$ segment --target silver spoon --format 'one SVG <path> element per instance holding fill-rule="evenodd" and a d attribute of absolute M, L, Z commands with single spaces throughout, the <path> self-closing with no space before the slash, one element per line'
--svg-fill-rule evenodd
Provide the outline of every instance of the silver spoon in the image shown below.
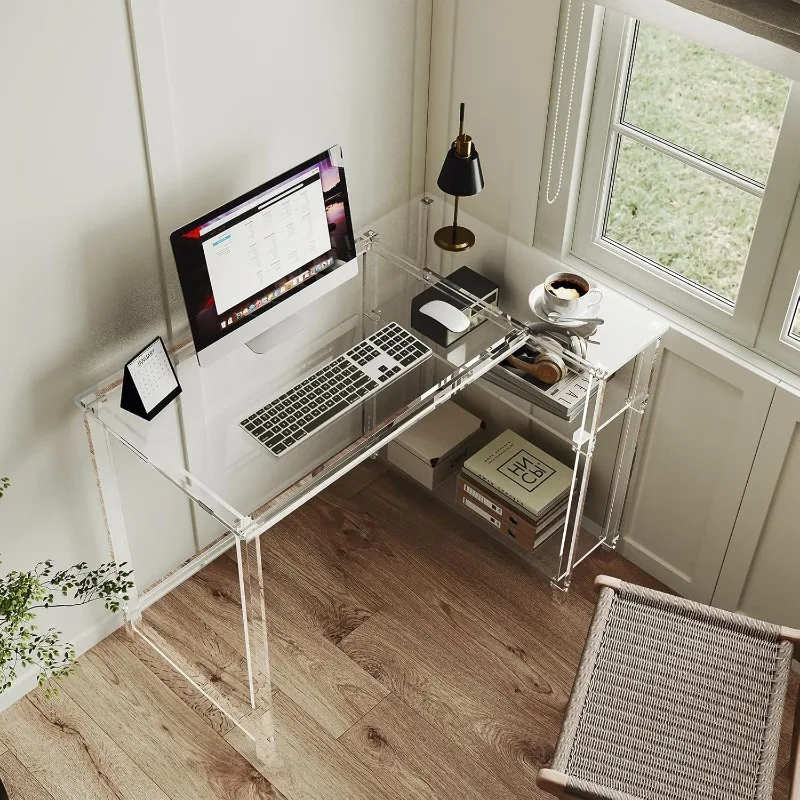
<path fill-rule="evenodd" d="M 601 318 L 575 318 L 562 316 L 551 312 L 547 314 L 548 321 L 557 323 L 561 322 L 569 324 L 590 324 L 599 325 L 604 324 L 604 320 Z"/>

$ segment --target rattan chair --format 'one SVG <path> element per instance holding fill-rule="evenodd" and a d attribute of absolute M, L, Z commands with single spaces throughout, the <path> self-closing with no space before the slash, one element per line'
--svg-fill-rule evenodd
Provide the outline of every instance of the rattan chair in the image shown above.
<path fill-rule="evenodd" d="M 782 717 L 794 644 L 800 643 L 800 631 L 784 628 L 600 575 L 595 582 L 601 590 L 550 770 L 539 771 L 538 786 L 556 797 L 590 800 L 771 800 Z M 790 777 L 792 781 L 791 800 L 800 800 L 800 770 L 797 757 L 798 712 L 796 708 Z"/>

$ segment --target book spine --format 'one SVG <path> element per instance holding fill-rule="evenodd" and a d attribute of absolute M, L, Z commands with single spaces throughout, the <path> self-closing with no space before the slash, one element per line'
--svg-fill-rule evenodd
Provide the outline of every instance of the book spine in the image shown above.
<path fill-rule="evenodd" d="M 563 520 L 565 516 L 565 504 L 542 520 L 535 520 L 527 513 L 497 494 L 493 489 L 477 479 L 466 470 L 462 470 L 458 478 L 458 490 L 473 497 L 483 504 L 494 514 L 513 526 L 518 525 L 532 536 L 540 535 L 551 528 L 559 519 Z"/>
<path fill-rule="evenodd" d="M 473 475 L 479 479 L 479 480 L 504 496 L 514 503 L 518 505 L 518 507 L 525 508 L 525 506 L 519 503 L 519 501 L 498 485 L 487 476 L 477 474 L 470 470 L 466 470 L 468 474 Z M 525 513 L 531 515 L 535 515 L 535 512 L 531 509 L 526 508 Z"/>
<path fill-rule="evenodd" d="M 558 531 L 562 531 L 566 522 L 566 512 L 557 519 L 553 521 L 549 526 L 545 526 L 545 530 L 537 536 L 534 542 L 534 548 L 536 548 Z"/>
<path fill-rule="evenodd" d="M 500 505 L 501 501 L 490 496 L 487 490 L 477 491 L 461 474 L 457 484 L 456 498 L 458 502 L 489 525 L 505 541 L 511 540 L 524 551 L 530 553 L 547 540 L 563 526 L 566 515 L 562 513 L 560 519 L 554 520 L 547 526 L 538 530 L 521 516 L 516 520 L 508 508 Z"/>
<path fill-rule="evenodd" d="M 499 491 L 491 484 L 480 476 L 465 467 L 462 467 L 462 474 L 467 480 L 472 482 L 475 486 L 490 492 Z M 509 507 L 522 514 L 530 515 L 530 512 L 515 502 L 507 494 L 500 492 L 504 500 L 508 502 Z"/>
<path fill-rule="evenodd" d="M 533 546 L 534 549 L 538 548 L 542 544 L 547 540 L 560 528 L 555 527 L 550 530 L 544 533 L 539 535 L 535 540 Z"/>

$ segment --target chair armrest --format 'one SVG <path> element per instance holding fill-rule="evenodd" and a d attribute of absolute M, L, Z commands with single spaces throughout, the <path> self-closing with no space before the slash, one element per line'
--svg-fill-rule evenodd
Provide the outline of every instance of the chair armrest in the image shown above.
<path fill-rule="evenodd" d="M 536 781 L 538 787 L 544 791 L 554 796 L 560 800 L 571 800 L 572 796 L 566 793 L 566 775 L 555 770 L 549 769 L 540 769 Z"/>
<path fill-rule="evenodd" d="M 617 592 L 620 590 L 622 583 L 621 579 L 615 578 L 611 576 L 603 575 L 599 575 L 595 578 L 594 585 L 596 590 L 600 592 L 600 589 L 605 587 L 610 588 Z"/>

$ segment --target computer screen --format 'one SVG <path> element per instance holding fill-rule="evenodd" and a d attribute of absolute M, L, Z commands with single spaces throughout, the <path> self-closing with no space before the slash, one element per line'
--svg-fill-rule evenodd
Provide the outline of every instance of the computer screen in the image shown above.
<path fill-rule="evenodd" d="M 207 348 L 324 279 L 355 258 L 355 247 L 345 178 L 339 147 L 328 150 L 175 231 L 170 237 L 196 350 Z"/>

